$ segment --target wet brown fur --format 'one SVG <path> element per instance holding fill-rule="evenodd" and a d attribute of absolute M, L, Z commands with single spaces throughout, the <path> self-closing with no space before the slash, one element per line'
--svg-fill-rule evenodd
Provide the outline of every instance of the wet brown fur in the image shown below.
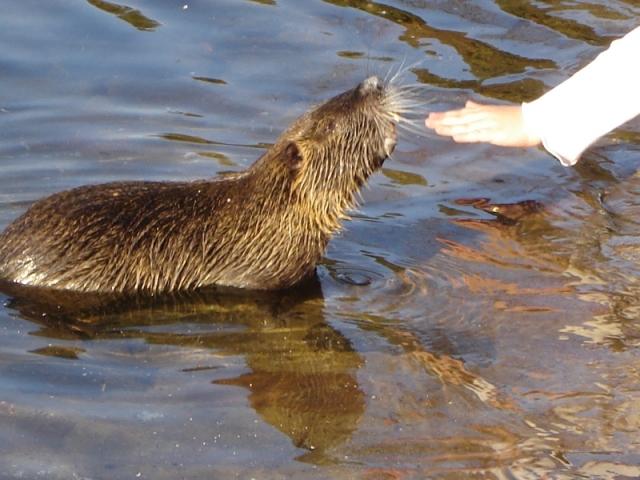
<path fill-rule="evenodd" d="M 354 89 L 337 96 L 306 113 L 281 135 L 273 146 L 246 171 L 213 179 L 185 183 L 169 182 L 123 182 L 86 186 L 58 193 L 34 203 L 28 211 L 12 223 L 0 237 L 0 278 L 23 284 L 89 292 L 177 291 L 215 284 L 254 289 L 279 289 L 291 286 L 312 273 L 333 233 L 338 229 L 347 209 L 353 207 L 358 190 L 395 147 L 394 96 L 382 81 L 372 76 Z"/>

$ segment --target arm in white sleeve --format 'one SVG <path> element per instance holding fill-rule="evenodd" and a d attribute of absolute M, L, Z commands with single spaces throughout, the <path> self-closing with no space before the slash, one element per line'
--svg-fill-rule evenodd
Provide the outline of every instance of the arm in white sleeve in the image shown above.
<path fill-rule="evenodd" d="M 596 140 L 620 125 L 640 114 L 640 26 L 622 38 L 613 42 L 608 50 L 602 53 L 591 63 L 561 84 L 531 103 L 524 103 L 522 107 L 523 117 L 527 126 L 540 137 L 545 148 L 566 166 L 575 164 L 583 152 Z"/>

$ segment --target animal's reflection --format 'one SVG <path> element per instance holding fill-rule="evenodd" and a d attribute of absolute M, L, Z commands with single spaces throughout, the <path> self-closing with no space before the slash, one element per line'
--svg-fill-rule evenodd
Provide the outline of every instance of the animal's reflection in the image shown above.
<path fill-rule="evenodd" d="M 142 338 L 148 343 L 213 349 L 219 354 L 243 355 L 251 372 L 236 378 L 221 380 L 217 384 L 241 386 L 248 389 L 250 404 L 264 420 L 290 437 L 296 446 L 309 450 L 303 458 L 314 463 L 322 462 L 326 450 L 345 441 L 356 427 L 365 407 L 364 395 L 353 376 L 363 361 L 345 337 L 323 321 L 323 300 L 317 277 L 296 288 L 276 293 L 260 293 L 235 290 L 210 289 L 172 295 L 154 296 L 91 295 L 20 287 L 10 284 L 0 284 L 0 290 L 11 296 L 5 305 L 20 312 L 21 317 L 41 325 L 41 330 L 36 334 L 55 339 L 71 340 L 76 339 Z M 215 327 L 192 333 L 177 333 L 169 326 L 181 322 L 226 327 L 217 332 Z M 70 353 L 52 351 L 39 353 L 63 356 Z"/>
<path fill-rule="evenodd" d="M 543 271 L 564 272 L 569 266 L 569 262 L 572 257 L 572 247 L 566 243 L 558 240 L 566 238 L 567 234 L 565 230 L 554 225 L 551 221 L 551 215 L 547 213 L 542 205 L 535 201 L 530 200 L 514 203 L 492 203 L 486 198 L 456 199 L 455 205 L 469 206 L 488 213 L 494 218 L 474 219 L 452 219 L 455 224 L 487 234 L 485 242 L 486 246 L 483 251 L 465 251 L 469 248 L 453 242 L 445 242 L 460 255 L 469 258 L 480 255 L 488 262 L 494 262 L 504 265 L 505 261 L 521 262 L 523 258 Z"/>

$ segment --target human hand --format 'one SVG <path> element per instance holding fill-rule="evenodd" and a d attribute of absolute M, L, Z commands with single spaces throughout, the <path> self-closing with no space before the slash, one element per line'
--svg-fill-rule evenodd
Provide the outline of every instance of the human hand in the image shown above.
<path fill-rule="evenodd" d="M 431 112 L 424 122 L 427 127 L 435 130 L 439 135 L 450 136 L 455 141 L 459 143 L 487 142 L 493 145 L 515 147 L 526 147 L 535 146 L 541 143 L 541 139 L 534 133 L 528 130 L 523 118 L 521 106 L 485 105 L 479 104 L 469 100 L 463 109 L 444 112 Z"/>

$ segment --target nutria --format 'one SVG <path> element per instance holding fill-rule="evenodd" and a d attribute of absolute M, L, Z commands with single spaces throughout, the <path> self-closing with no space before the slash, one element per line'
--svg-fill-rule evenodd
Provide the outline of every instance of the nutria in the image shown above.
<path fill-rule="evenodd" d="M 213 284 L 262 290 L 287 288 L 312 273 L 334 231 L 338 230 L 347 210 L 355 205 L 355 196 L 367 179 L 393 151 L 396 144 L 396 123 L 405 121 L 417 102 L 413 87 L 397 85 L 394 79 L 387 83 L 372 75 L 353 89 L 338 95 L 304 114 L 279 137 L 273 146 L 245 171 L 193 182 L 157 182 L 141 181 L 119 182 L 79 187 L 58 193 L 36 202 L 0 235 L 0 278 L 21 284 L 87 292 L 155 292 L 191 289 Z"/>

